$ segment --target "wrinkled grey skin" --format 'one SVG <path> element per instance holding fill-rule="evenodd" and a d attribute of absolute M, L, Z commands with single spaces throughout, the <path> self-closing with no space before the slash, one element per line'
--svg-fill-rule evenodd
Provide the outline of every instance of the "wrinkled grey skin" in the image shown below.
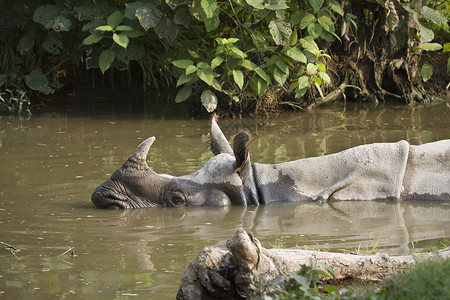
<path fill-rule="evenodd" d="M 155 138 L 151 137 L 141 143 L 127 161 L 105 182 L 94 190 L 91 200 L 97 208 L 105 208 L 186 207 L 194 206 L 225 207 L 232 205 L 257 205 L 275 202 L 349 200 L 389 200 L 394 201 L 413 200 L 450 201 L 450 139 L 413 147 L 405 141 L 394 143 L 381 143 L 358 146 L 338 153 L 319 157 L 302 159 L 279 164 L 251 164 L 248 150 L 250 138 L 247 133 L 242 132 L 235 137 L 233 150 L 213 117 L 211 125 L 211 148 L 215 156 L 206 162 L 198 171 L 179 177 L 157 174 L 146 164 L 146 156 Z"/>

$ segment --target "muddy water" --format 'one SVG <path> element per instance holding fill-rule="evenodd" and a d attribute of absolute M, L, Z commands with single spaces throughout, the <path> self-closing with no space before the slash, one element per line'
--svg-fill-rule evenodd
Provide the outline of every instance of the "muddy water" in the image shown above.
<path fill-rule="evenodd" d="M 125 161 L 141 140 L 153 135 L 157 137 L 147 160 L 156 172 L 181 175 L 198 169 L 211 155 L 207 143 L 208 121 L 147 118 L 137 115 L 101 114 L 63 113 L 35 116 L 29 120 L 0 117 L 0 241 L 11 245 L 21 251 L 14 253 L 0 246 L 0 298 L 11 299 L 67 298 L 72 299 L 174 299 L 183 271 L 204 246 L 225 246 L 225 241 L 241 226 L 255 234 L 265 247 L 309 247 L 335 251 L 366 250 L 378 242 L 378 248 L 391 254 L 405 254 L 414 248 L 417 252 L 433 246 L 449 245 L 450 238 L 450 206 L 446 204 L 420 203 L 337 203 L 320 206 L 313 204 L 281 204 L 263 207 L 220 209 L 148 209 L 125 211 L 94 209 L 90 201 L 91 192 Z M 228 138 L 242 129 L 252 132 L 251 157 L 253 161 L 272 163 L 332 153 L 360 144 L 406 140 L 415 145 L 450 137 L 450 107 L 446 103 L 429 106 L 405 107 L 388 106 L 369 108 L 337 104 L 311 113 L 287 113 L 268 119 L 221 121 L 220 125 Z"/>

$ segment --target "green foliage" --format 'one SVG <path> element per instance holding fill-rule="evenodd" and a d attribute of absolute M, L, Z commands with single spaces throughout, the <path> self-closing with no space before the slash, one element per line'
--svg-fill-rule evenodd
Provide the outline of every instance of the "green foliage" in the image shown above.
<path fill-rule="evenodd" d="M 3 50 L 10 61 L 19 61 L 19 65 L 9 64 L 0 70 L 0 83 L 10 87 L 19 87 L 46 94 L 52 93 L 66 83 L 59 79 L 58 72 L 69 73 L 69 68 L 81 68 L 113 78 L 111 70 L 127 71 L 128 77 L 137 76 L 142 78 L 144 87 L 176 87 L 178 91 L 176 101 L 183 102 L 193 96 L 200 97 L 205 108 L 211 110 L 216 108 L 219 101 L 237 102 L 246 97 L 250 99 L 261 98 L 275 89 L 280 88 L 301 102 L 308 90 L 314 94 L 324 96 L 324 87 L 333 83 L 326 66 L 330 56 L 325 52 L 331 43 L 348 34 L 358 41 L 358 21 L 356 16 L 344 11 L 338 0 L 289 1 L 285 0 L 219 0 L 159 1 L 153 0 L 108 2 L 74 1 L 34 1 L 32 6 L 21 5 L 27 0 L 19 0 L 14 5 L 9 1 L 1 5 L 3 15 L 15 20 L 24 20 L 24 23 L 3 22 L 13 29 L 8 34 L 2 33 L 3 40 L 9 39 Z M 391 1 L 378 1 L 388 12 L 388 20 L 392 30 L 391 41 L 392 52 L 396 52 L 406 45 L 406 27 L 400 9 L 412 13 L 419 29 L 412 34 L 418 37 L 419 45 L 416 50 L 437 51 L 448 49 L 438 41 L 434 41 L 435 36 L 432 26 L 447 23 L 447 18 L 429 4 L 422 9 L 423 16 L 417 12 L 413 1 L 400 6 Z M 433 69 L 424 64 L 422 75 L 431 76 Z M 8 45 L 18 45 L 13 49 L 7 49 Z M 373 20 L 373 30 L 379 20 Z M 136 75 L 135 69 L 140 69 L 141 73 Z"/>
<path fill-rule="evenodd" d="M 411 269 L 404 274 L 402 273 L 395 274 L 388 278 L 384 281 L 380 290 L 376 291 L 372 287 L 356 290 L 350 290 L 343 288 L 338 291 L 335 287 L 328 285 L 323 285 L 320 279 L 331 279 L 335 277 L 333 270 L 324 264 L 315 263 L 311 261 L 309 266 L 302 266 L 300 271 L 280 276 L 273 280 L 267 282 L 263 281 L 255 285 L 250 287 L 253 292 L 252 299 L 315 299 L 356 300 L 365 299 L 369 300 L 412 299 L 447 299 L 450 292 L 450 258 L 442 258 L 436 255 L 432 260 L 428 260 L 416 263 Z"/>
<path fill-rule="evenodd" d="M 25 91 L 18 89 L 11 90 L 9 89 L 5 89 L 5 92 L 0 91 L 0 114 L 16 114 L 20 116 L 30 116 L 31 114 L 29 107 L 31 102 L 27 96 Z"/>
<path fill-rule="evenodd" d="M 277 299 L 321 299 L 320 295 L 324 291 L 329 293 L 333 293 L 337 290 L 330 286 L 322 286 L 320 278 L 334 279 L 335 277 L 334 271 L 327 265 L 310 259 L 309 265 L 302 265 L 300 270 L 295 273 L 290 273 L 282 275 L 268 282 L 264 281 L 260 282 L 255 286 L 249 286 L 253 291 L 252 298 Z"/>
<path fill-rule="evenodd" d="M 446 17 L 442 15 L 438 10 L 435 10 L 426 5 L 422 7 L 422 18 L 415 6 L 415 2 L 413 2 L 402 5 L 405 10 L 413 15 L 414 20 L 418 27 L 418 31 L 414 33 L 420 45 L 413 49 L 415 50 L 434 51 L 438 51 L 444 48 L 445 53 L 445 48 L 441 44 L 436 42 L 432 43 L 435 38 L 435 35 L 433 29 L 433 24 L 438 24 L 447 25 L 448 21 Z M 420 72 L 423 82 L 429 80 L 433 74 L 433 65 L 430 61 L 426 61 L 422 64 Z M 450 58 L 449 56 L 447 65 L 450 66 Z M 450 69 L 447 67 L 448 71 Z"/>
<path fill-rule="evenodd" d="M 450 295 L 450 259 L 446 259 L 435 257 L 434 260 L 428 260 L 417 264 L 415 267 L 405 274 L 398 274 L 392 277 L 385 285 L 385 295 L 384 299 L 443 299 Z"/>
<path fill-rule="evenodd" d="M 177 86 L 191 86 L 193 91 L 197 91 L 199 86 L 206 85 L 210 87 L 208 95 L 220 93 L 228 96 L 230 102 L 238 102 L 243 92 L 251 92 L 258 97 L 262 97 L 269 92 L 272 86 L 287 86 L 299 100 L 309 88 L 314 88 L 323 96 L 323 86 L 331 83 L 331 78 L 326 72 L 326 58 L 330 58 L 319 47 L 317 42 L 326 43 L 334 40 L 336 19 L 344 14 L 338 1 L 326 1 L 320 0 L 296 3 L 280 0 L 267 1 L 263 0 L 229 1 L 204 0 L 195 2 L 192 11 L 195 18 L 203 22 L 207 32 L 214 31 L 214 39 L 205 38 L 205 43 L 201 44 L 196 52 L 205 55 L 178 54 L 185 57 L 172 61 L 173 66 L 182 69 L 181 73 L 174 69 L 174 74 L 178 74 Z M 182 89 L 178 91 L 185 96 L 186 90 Z M 324 35 L 330 40 L 323 40 Z M 203 44 L 208 48 L 202 49 Z M 181 100 L 186 97 L 177 97 Z"/>

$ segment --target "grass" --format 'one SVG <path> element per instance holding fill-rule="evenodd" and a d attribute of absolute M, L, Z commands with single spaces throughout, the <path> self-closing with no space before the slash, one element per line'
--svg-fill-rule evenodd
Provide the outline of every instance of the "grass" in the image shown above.
<path fill-rule="evenodd" d="M 333 272 L 329 267 L 311 261 L 309 266 L 302 266 L 301 270 L 296 273 L 291 273 L 282 275 L 269 282 L 260 282 L 256 285 L 251 287 L 253 293 L 250 298 L 267 300 L 272 299 L 293 299 L 344 300 L 369 299 L 373 300 L 410 299 L 450 299 L 450 258 L 434 257 L 434 259 L 421 262 L 414 265 L 408 272 L 395 274 L 386 279 L 382 284 L 377 287 L 370 286 L 354 290 L 342 288 L 338 291 L 339 282 L 335 282 L 334 286 L 327 285 L 319 279 L 319 275 L 328 278 L 334 278 Z"/>

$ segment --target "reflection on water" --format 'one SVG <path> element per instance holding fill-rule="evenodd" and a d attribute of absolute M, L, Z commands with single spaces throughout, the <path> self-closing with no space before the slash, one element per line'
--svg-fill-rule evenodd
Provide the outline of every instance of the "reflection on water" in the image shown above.
<path fill-rule="evenodd" d="M 0 116 L 0 240 L 20 249 L 17 260 L 7 249 L 0 248 L 0 294 L 8 299 L 61 297 L 110 299 L 127 297 L 173 299 L 184 270 L 204 246 L 225 247 L 225 242 L 238 228 L 243 227 L 255 234 L 266 248 L 278 241 L 284 247 L 304 246 L 341 251 L 362 247 L 371 248 L 379 239 L 379 248 L 391 254 L 406 254 L 413 245 L 418 252 L 432 244 L 448 243 L 450 235 L 450 209 L 449 204 L 365 202 L 333 202 L 321 206 L 313 204 L 279 204 L 270 206 L 222 209 L 147 209 L 128 211 L 95 210 L 90 202 L 90 192 L 126 160 L 141 140 L 153 135 L 157 138 L 148 157 L 149 163 L 157 172 L 181 175 L 197 170 L 211 155 L 207 142 L 208 122 L 204 120 L 171 120 L 151 119 L 140 116 L 78 116 L 67 114 L 48 114 L 24 120 Z M 310 113 L 287 113 L 271 119 L 219 121 L 228 138 L 244 129 L 252 134 L 251 151 L 252 162 L 272 163 L 332 153 L 365 143 L 397 141 L 404 138 L 414 145 L 450 137 L 449 107 L 444 103 L 434 106 L 362 108 L 348 105 L 344 108 L 338 104 Z M 76 256 L 60 255 L 72 246 Z"/>

